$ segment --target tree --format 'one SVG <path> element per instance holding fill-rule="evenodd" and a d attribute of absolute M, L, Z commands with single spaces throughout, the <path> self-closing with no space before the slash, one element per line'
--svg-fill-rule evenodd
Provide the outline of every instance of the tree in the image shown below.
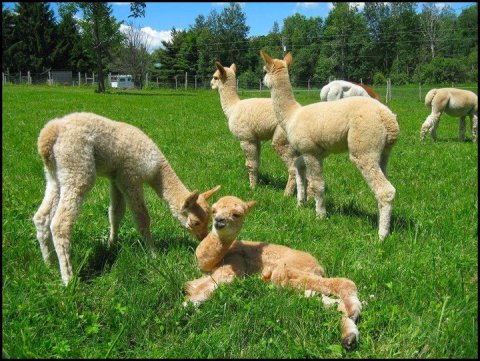
<path fill-rule="evenodd" d="M 144 33 L 141 29 L 133 24 L 133 21 L 126 24 L 124 41 L 123 42 L 117 53 L 117 57 L 114 62 L 114 66 L 121 72 L 127 74 L 131 74 L 133 78 L 135 86 L 140 89 L 143 88 L 146 71 L 150 63 L 150 58 L 148 51 L 151 41 L 148 34 Z"/>
<path fill-rule="evenodd" d="M 15 4 L 14 15 L 10 12 L 6 12 L 5 24 L 2 24 L 2 28 L 6 31 L 6 40 L 10 43 L 5 43 L 3 47 L 6 54 L 7 64 L 14 70 L 29 70 L 35 72 L 40 72 L 45 71 L 51 67 L 55 56 L 54 35 L 56 28 L 53 11 L 49 7 L 48 3 L 31 2 L 31 3 L 21 2 Z"/>

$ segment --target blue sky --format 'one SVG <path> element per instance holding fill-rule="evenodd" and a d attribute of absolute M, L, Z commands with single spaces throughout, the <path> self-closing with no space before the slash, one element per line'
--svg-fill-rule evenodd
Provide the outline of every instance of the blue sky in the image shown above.
<path fill-rule="evenodd" d="M 210 11 L 214 9 L 220 12 L 229 2 L 157 2 L 152 3 L 146 2 L 145 18 L 135 19 L 134 23 L 150 35 L 152 48 L 157 48 L 162 40 L 168 40 L 170 36 L 170 30 L 174 27 L 178 29 L 187 29 L 194 24 L 195 19 L 199 14 L 207 17 Z M 240 2 L 243 11 L 246 15 L 246 21 L 250 29 L 248 36 L 266 35 L 272 28 L 275 20 L 282 27 L 283 19 L 298 12 L 308 17 L 317 16 L 326 18 L 333 3 L 329 2 L 304 3 L 298 2 Z M 118 20 L 129 21 L 130 7 L 129 2 L 111 2 L 114 17 Z M 474 2 L 462 3 L 444 2 L 437 2 L 437 6 L 449 5 L 459 14 L 463 9 L 476 3 Z M 57 15 L 57 3 L 50 3 L 50 7 Z M 12 7 L 14 3 L 3 3 L 3 6 Z M 362 8 L 364 3 L 353 3 Z M 423 3 L 418 3 L 420 12 Z"/>

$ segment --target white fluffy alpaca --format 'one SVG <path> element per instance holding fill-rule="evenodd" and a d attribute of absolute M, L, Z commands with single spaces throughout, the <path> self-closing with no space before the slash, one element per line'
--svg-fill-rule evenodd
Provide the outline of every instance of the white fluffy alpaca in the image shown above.
<path fill-rule="evenodd" d="M 466 129 L 465 119 L 466 115 L 470 117 L 473 141 L 477 141 L 478 115 L 478 98 L 476 94 L 470 91 L 453 88 L 440 88 L 431 90 L 426 94 L 425 101 L 425 105 L 431 109 L 431 113 L 422 125 L 420 135 L 423 141 L 429 131 L 434 141 L 437 139 L 437 129 L 442 112 L 454 117 L 459 117 L 459 140 L 463 141 L 465 137 L 465 127 Z"/>
<path fill-rule="evenodd" d="M 216 70 L 211 81 L 211 87 L 219 91 L 222 108 L 228 120 L 229 129 L 236 139 L 240 141 L 240 145 L 246 157 L 246 166 L 249 176 L 250 186 L 253 190 L 258 182 L 258 171 L 260 164 L 261 142 L 271 139 L 273 148 L 286 165 L 289 175 L 284 195 L 292 195 L 295 188 L 295 168 L 294 163 L 298 156 L 290 149 L 286 135 L 282 127 L 278 125 L 270 98 L 253 98 L 240 100 L 236 90 L 236 64 L 226 68 L 216 61 Z M 303 164 L 300 158 L 299 163 Z"/>
<path fill-rule="evenodd" d="M 131 209 L 137 227 L 151 253 L 155 255 L 150 230 L 150 219 L 144 200 L 143 184 L 147 183 L 168 203 L 173 214 L 180 222 L 200 240 L 208 234 L 208 225 L 210 210 L 206 200 L 217 190 L 219 186 L 201 194 L 197 191 L 190 192 L 179 179 L 162 153 L 152 140 L 139 129 L 129 124 L 114 121 L 93 113 L 74 113 L 55 119 L 48 122 L 41 131 L 38 140 L 38 150 L 43 160 L 47 184 L 43 201 L 33 218 L 43 258 L 47 264 L 51 264 L 53 255 L 52 242 L 58 257 L 62 280 L 66 286 L 73 276 L 70 258 L 70 238 L 75 220 L 79 212 L 82 201 L 95 182 L 96 176 L 105 176 L 111 179 L 111 201 L 109 209 L 110 232 L 109 245 L 116 240 L 121 219 L 124 217 L 126 202 Z"/>
<path fill-rule="evenodd" d="M 322 88 L 320 94 L 321 101 L 331 101 L 354 96 L 359 96 L 370 97 L 367 91 L 359 85 L 347 81 L 341 80 L 334 80 Z"/>
<path fill-rule="evenodd" d="M 399 135 L 399 127 L 394 113 L 387 107 L 376 100 L 365 97 L 352 97 L 330 102 L 319 102 L 302 107 L 295 99 L 289 78 L 288 69 L 293 60 L 290 52 L 283 60 L 271 58 L 262 51 L 260 53 L 265 63 L 264 69 L 266 72 L 264 82 L 271 90 L 271 95 L 277 119 L 286 132 L 291 146 L 302 155 L 306 166 L 306 174 L 309 178 L 310 186 L 315 195 L 317 215 L 322 218 L 326 216 L 324 201 L 323 161 L 329 154 L 348 151 L 351 159 L 360 171 L 376 197 L 379 211 L 379 236 L 382 241 L 389 234 L 392 205 L 396 190 L 386 177 L 386 168 L 390 152 Z M 299 176 L 297 187 L 299 205 L 305 201 L 304 180 Z"/>

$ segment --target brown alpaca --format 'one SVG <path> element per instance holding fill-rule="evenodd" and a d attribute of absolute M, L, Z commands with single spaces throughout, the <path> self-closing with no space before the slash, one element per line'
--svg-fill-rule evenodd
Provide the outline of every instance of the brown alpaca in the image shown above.
<path fill-rule="evenodd" d="M 201 194 L 197 190 L 190 192 L 180 180 L 160 150 L 151 139 L 139 129 L 129 124 L 114 121 L 93 113 L 74 113 L 49 121 L 41 131 L 38 140 L 38 150 L 43 160 L 47 184 L 43 201 L 33 218 L 43 258 L 47 264 L 52 264 L 53 245 L 59 261 L 62 280 L 66 286 L 73 276 L 70 258 L 70 238 L 75 220 L 79 212 L 82 201 L 95 182 L 97 175 L 111 178 L 111 201 L 109 209 L 110 232 L 109 245 L 117 239 L 120 222 L 124 215 L 127 203 L 133 213 L 136 226 L 151 253 L 155 255 L 150 230 L 150 219 L 144 200 L 143 184 L 147 182 L 169 205 L 172 213 L 199 241 L 207 235 L 210 211 L 207 199 L 218 190 L 219 186 Z"/>
<path fill-rule="evenodd" d="M 310 254 L 281 245 L 258 242 L 235 240 L 241 229 L 246 215 L 256 202 L 252 201 L 245 202 L 235 196 L 225 196 L 218 200 L 212 207 L 212 213 L 214 220 L 212 231 L 202 241 L 196 249 L 196 255 L 199 268 L 208 275 L 186 283 L 187 299 L 195 304 L 207 300 L 220 283 L 230 283 L 237 277 L 252 274 L 260 274 L 263 280 L 282 286 L 288 286 L 304 290 L 309 293 L 313 291 L 326 295 L 334 295 L 340 298 L 338 309 L 345 314 L 341 319 L 342 343 L 346 349 L 351 349 L 357 344 L 359 334 L 356 323 L 361 311 L 361 304 L 358 298 L 356 285 L 350 280 L 345 278 L 325 278 L 323 269 L 315 258 Z"/>

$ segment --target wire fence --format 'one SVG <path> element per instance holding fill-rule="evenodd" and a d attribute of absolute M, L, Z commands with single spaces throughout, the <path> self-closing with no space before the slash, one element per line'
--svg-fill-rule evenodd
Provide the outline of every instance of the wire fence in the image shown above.
<path fill-rule="evenodd" d="M 96 86 L 98 79 L 95 74 L 81 73 L 74 74 L 70 71 L 48 71 L 41 73 L 31 73 L 27 71 L 11 74 L 2 72 L 3 84 L 23 84 L 40 85 L 63 86 Z M 385 84 L 368 85 L 376 92 L 382 102 L 387 103 L 392 100 L 411 99 L 413 89 L 417 92 L 419 101 L 423 102 L 426 94 L 429 90 L 435 87 L 453 87 L 463 89 L 470 90 L 478 94 L 478 86 L 465 86 L 465 83 L 457 83 L 431 85 L 421 84 L 398 85 L 392 84 L 391 80 L 387 79 Z M 152 76 L 147 73 L 145 76 L 145 82 L 144 89 L 198 90 L 212 89 L 210 83 L 211 78 L 187 74 L 167 79 L 163 79 L 159 77 Z M 300 92 L 311 92 L 320 94 L 320 89 L 331 81 L 336 79 L 332 76 L 324 81 L 312 80 L 313 79 L 304 80 L 295 80 L 294 85 L 294 90 Z M 268 94 L 269 90 L 263 83 L 262 79 L 249 80 L 241 79 L 237 79 L 237 91 L 241 94 L 246 92 L 263 93 Z M 105 81 L 106 87 L 111 87 L 110 79 L 112 74 L 107 74 Z"/>

